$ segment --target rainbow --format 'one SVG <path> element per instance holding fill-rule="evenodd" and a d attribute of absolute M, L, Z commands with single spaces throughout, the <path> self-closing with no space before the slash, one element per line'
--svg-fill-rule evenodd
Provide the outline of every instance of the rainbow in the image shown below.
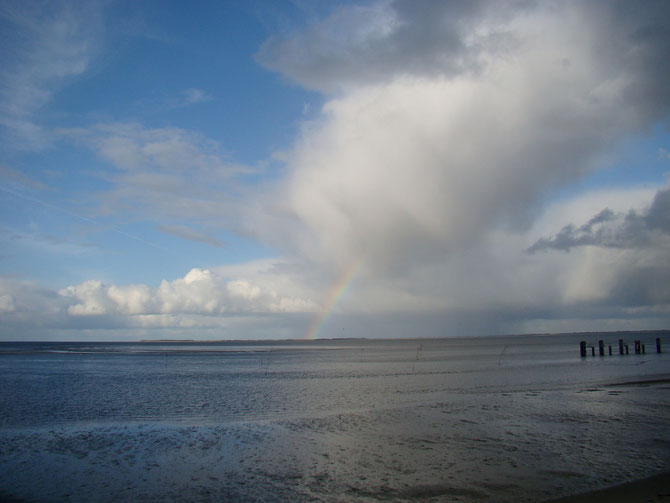
<path fill-rule="evenodd" d="M 322 328 L 331 315 L 335 306 L 344 295 L 352 283 L 354 278 L 364 261 L 362 258 L 353 261 L 343 272 L 337 282 L 333 285 L 329 291 L 322 309 L 318 314 L 311 325 L 304 339 L 311 340 L 316 339 Z"/>

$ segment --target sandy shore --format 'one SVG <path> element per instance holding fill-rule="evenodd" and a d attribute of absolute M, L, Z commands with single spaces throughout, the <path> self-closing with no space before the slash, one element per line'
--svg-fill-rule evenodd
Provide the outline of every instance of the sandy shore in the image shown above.
<path fill-rule="evenodd" d="M 666 472 L 649 478 L 605 489 L 562 498 L 556 500 L 552 500 L 547 503 L 633 503 L 670 502 L 670 472 Z"/>

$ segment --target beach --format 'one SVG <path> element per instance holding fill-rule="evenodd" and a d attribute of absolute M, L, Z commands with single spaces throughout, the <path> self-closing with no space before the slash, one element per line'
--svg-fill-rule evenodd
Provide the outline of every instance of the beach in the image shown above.
<path fill-rule="evenodd" d="M 0 368 L 5 386 L 1 395 L 3 407 L 0 435 L 0 495 L 19 501 L 454 501 L 470 502 L 491 501 L 587 501 L 575 495 L 658 476 L 634 487 L 635 496 L 663 502 L 670 463 L 670 384 L 666 353 L 580 359 L 576 339 L 537 337 L 487 340 L 283 343 L 265 346 L 141 346 L 92 348 L 72 347 L 0 355 Z"/>

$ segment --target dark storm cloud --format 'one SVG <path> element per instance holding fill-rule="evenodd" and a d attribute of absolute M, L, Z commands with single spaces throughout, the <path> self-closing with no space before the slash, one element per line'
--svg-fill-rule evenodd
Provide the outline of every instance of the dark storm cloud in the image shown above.
<path fill-rule="evenodd" d="M 493 3 L 481 0 L 441 2 L 426 0 L 399 0 L 391 2 L 375 2 L 353 7 L 339 8 L 330 16 L 302 32 L 281 38 L 273 38 L 264 44 L 257 55 L 258 61 L 267 68 L 279 71 L 304 86 L 328 92 L 341 88 L 383 82 L 394 77 L 407 75 L 424 76 L 454 75 L 477 69 L 483 63 L 480 59 L 484 50 L 489 51 L 492 41 L 502 49 L 515 41 L 514 37 L 503 28 L 481 35 L 474 35 L 474 26 L 482 22 L 482 16 L 489 16 L 499 21 L 528 6 L 530 1 L 509 1 L 502 10 Z"/>
<path fill-rule="evenodd" d="M 491 1 L 485 0 L 437 2 L 428 0 L 394 0 L 338 8 L 328 17 L 302 31 L 268 40 L 257 53 L 257 60 L 268 69 L 277 71 L 303 86 L 327 92 L 363 85 L 383 83 L 400 76 L 448 77 L 476 71 L 491 61 L 491 57 L 508 54 L 522 43 L 515 32 L 514 20 L 539 10 L 556 11 L 577 9 L 579 17 L 587 17 L 592 25 L 593 35 L 601 39 L 597 46 L 603 64 L 627 67 L 627 73 L 637 75 L 629 82 L 628 99 L 645 106 L 649 114 L 656 113 L 655 104 L 661 101 L 667 106 L 670 75 L 666 70 L 667 56 L 670 52 L 670 3 L 660 0 L 629 1 L 555 2 L 539 2 L 528 0 Z M 571 59 L 567 56 L 563 63 L 570 65 Z"/>
<path fill-rule="evenodd" d="M 647 247 L 656 244 L 659 238 L 667 238 L 670 234 L 670 189 L 663 189 L 656 194 L 649 208 L 644 211 L 638 211 L 632 210 L 626 214 L 615 214 L 611 209 L 605 209 L 592 218 L 585 224 L 579 227 L 567 225 L 560 230 L 555 236 L 538 240 L 527 250 L 530 254 L 551 249 L 566 251 L 578 246 L 592 246 L 623 249 Z"/>

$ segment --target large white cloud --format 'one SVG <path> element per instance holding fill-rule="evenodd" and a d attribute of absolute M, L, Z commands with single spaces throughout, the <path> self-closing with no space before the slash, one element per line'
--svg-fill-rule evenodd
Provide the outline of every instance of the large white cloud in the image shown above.
<path fill-rule="evenodd" d="M 224 315 L 233 314 L 315 312 L 319 307 L 313 300 L 296 295 L 296 287 L 282 288 L 288 281 L 282 277 L 278 283 L 272 270 L 274 264 L 261 262 L 253 264 L 256 268 L 251 279 L 234 275 L 233 269 L 227 268 L 212 270 L 193 268 L 183 277 L 171 281 L 163 280 L 158 287 L 152 288 L 144 284 L 124 285 L 108 285 L 94 279 L 59 290 L 60 296 L 70 301 L 67 311 L 70 316 L 117 316 L 158 315 Z"/>
<path fill-rule="evenodd" d="M 609 2 L 455 2 L 447 3 L 394 1 L 339 8 L 329 18 L 300 32 L 270 40 L 257 55 L 262 63 L 302 85 L 322 91 L 327 97 L 320 115 L 306 124 L 293 149 L 284 154 L 290 174 L 277 198 L 278 216 L 289 215 L 281 226 L 270 220 L 265 235 L 309 258 L 310 262 L 343 271 L 364 258 L 354 299 L 343 303 L 352 311 L 441 313 L 484 331 L 559 325 L 555 320 L 594 320 L 626 326 L 640 322 L 658 326 L 668 315 L 668 300 L 657 278 L 666 278 L 669 269 L 660 240 L 643 251 L 592 246 L 567 253 L 527 254 L 525 250 L 570 223 L 583 223 L 608 206 L 626 214 L 650 204 L 658 187 L 643 191 L 633 188 L 607 194 L 595 192 L 552 208 L 553 216 L 541 215 L 545 198 L 554 190 L 606 165 L 609 153 L 621 142 L 645 133 L 655 124 L 668 118 L 670 75 L 661 69 L 670 52 L 670 8 L 662 2 L 646 2 L 643 6 Z M 624 284 L 637 276 L 635 294 L 623 295 Z M 277 236 L 276 228 L 292 230 Z"/>
<path fill-rule="evenodd" d="M 361 256 L 373 257 L 376 266 L 398 267 L 409 261 L 441 260 L 450 252 L 467 248 L 497 225 L 528 225 L 539 199 L 555 187 L 574 180 L 598 167 L 602 154 L 622 138 L 652 124 L 667 113 L 670 99 L 666 93 L 646 93 L 657 86 L 658 70 L 643 65 L 656 60 L 655 37 L 640 35 L 649 19 L 619 20 L 623 26 L 608 24 L 618 12 L 604 5 L 599 20 L 589 8 L 571 2 L 520 10 L 499 19 L 491 16 L 468 17 L 466 37 L 477 35 L 478 67 L 473 71 L 411 74 L 411 66 L 404 67 L 408 73 L 382 72 L 383 80 L 356 87 L 325 103 L 320 119 L 306 125 L 302 136 L 287 157 L 291 172 L 286 193 L 289 209 L 305 226 L 299 243 L 313 259 L 326 256 L 343 266 Z M 332 57 L 323 44 L 310 44 L 311 31 L 301 36 L 308 53 L 309 72 L 319 74 L 320 66 L 311 64 L 320 57 L 327 62 Z M 399 33 L 404 33 L 415 19 L 408 4 L 384 3 L 383 8 L 394 10 Z M 346 51 L 348 62 L 369 58 L 370 45 L 356 43 Z M 512 41 L 502 49 L 497 38 L 485 35 L 504 31 Z M 411 55 L 400 48 L 392 61 L 401 66 Z M 303 76 L 288 64 L 279 68 L 303 83 Z M 379 34 L 382 40 L 395 39 L 395 30 Z M 273 50 L 291 53 L 292 46 L 277 45 Z M 358 71 L 344 66 L 344 79 Z M 616 53 L 608 47 L 624 46 L 627 50 Z M 450 31 L 450 22 L 440 26 Z"/>

